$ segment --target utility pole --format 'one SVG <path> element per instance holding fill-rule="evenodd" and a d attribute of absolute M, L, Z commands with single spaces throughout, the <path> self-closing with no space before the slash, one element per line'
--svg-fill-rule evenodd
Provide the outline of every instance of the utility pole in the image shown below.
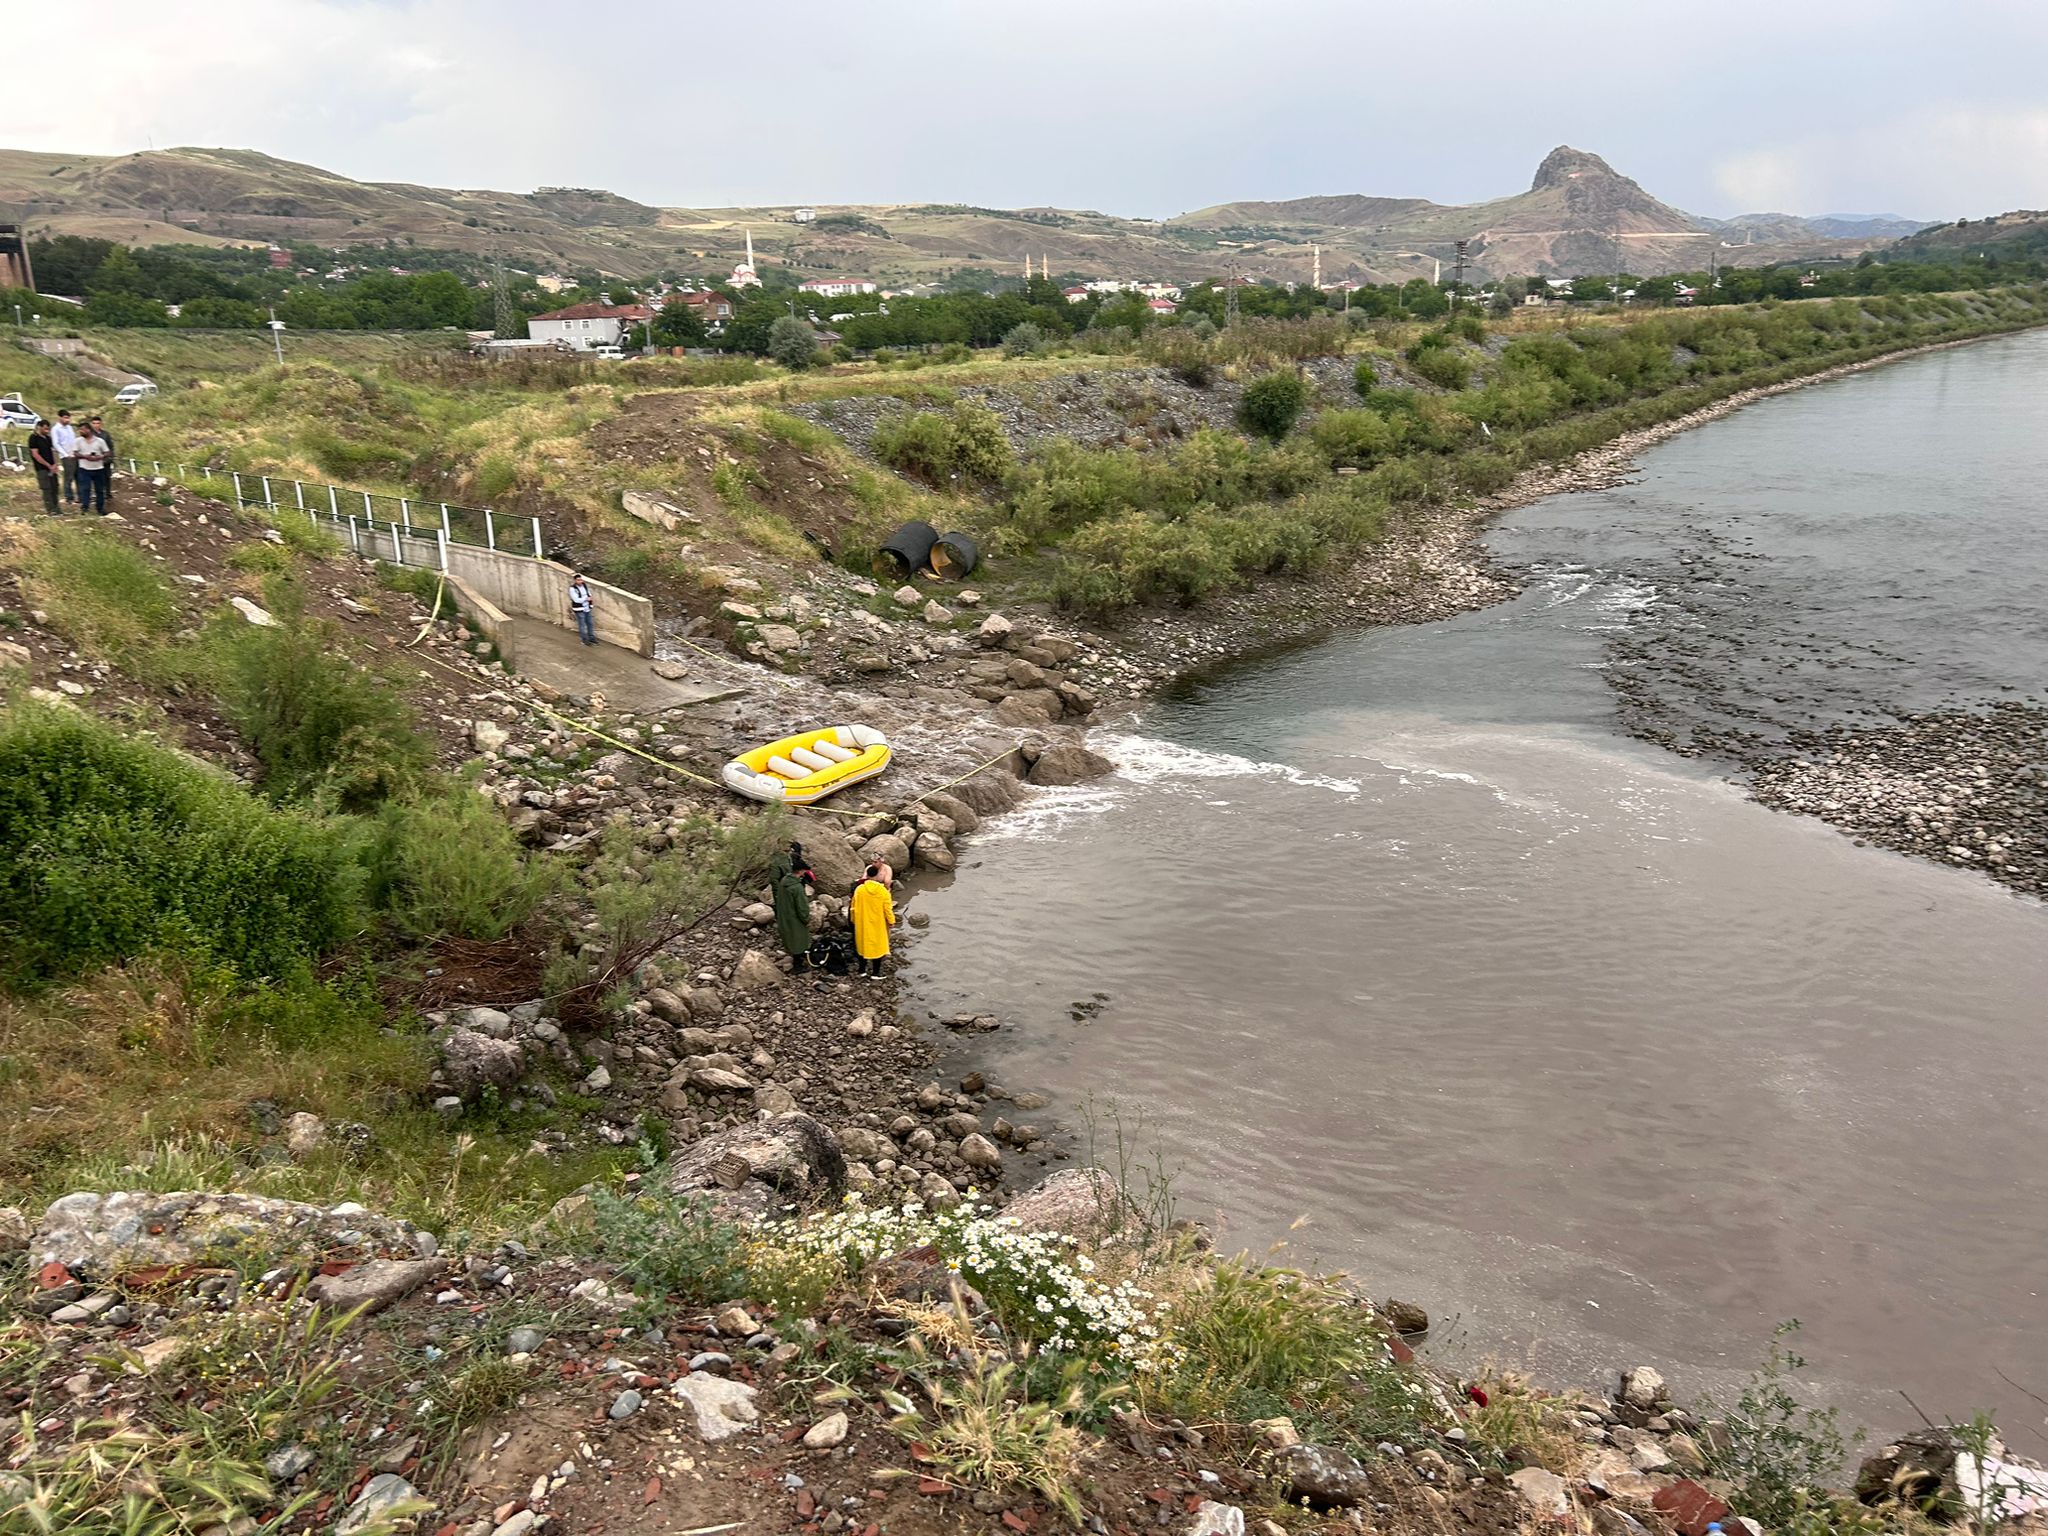
<path fill-rule="evenodd" d="M 1451 296 L 1451 307 L 1455 309 L 1459 289 L 1463 287 L 1469 246 L 1468 239 L 1457 239 L 1454 244 L 1455 253 L 1453 286 Z"/>
<path fill-rule="evenodd" d="M 272 330 L 278 366 L 282 367 L 284 363 L 282 351 L 281 336 L 284 324 L 276 319 L 274 303 L 269 309 L 269 326 Z"/>
<path fill-rule="evenodd" d="M 1238 293 L 1236 264 L 1232 263 L 1226 278 L 1226 328 L 1233 327 L 1238 321 Z"/>

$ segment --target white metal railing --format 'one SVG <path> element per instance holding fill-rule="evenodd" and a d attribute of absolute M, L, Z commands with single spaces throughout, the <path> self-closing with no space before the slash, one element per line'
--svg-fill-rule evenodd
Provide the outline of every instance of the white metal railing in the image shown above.
<path fill-rule="evenodd" d="M 408 538 L 444 549 L 451 542 L 519 554 L 529 532 L 533 558 L 546 558 L 540 518 L 502 518 L 491 509 L 466 507 L 442 501 L 346 488 L 335 485 L 199 466 L 196 476 L 185 465 L 116 457 L 115 464 L 125 462 L 131 476 L 174 479 L 190 488 L 215 497 L 231 495 L 237 507 L 259 506 L 274 513 L 304 512 L 316 526 L 323 522 L 365 557 L 380 558 L 380 538 L 389 537 L 394 563 L 405 564 Z M 26 444 L 0 441 L 0 462 L 29 463 Z"/>

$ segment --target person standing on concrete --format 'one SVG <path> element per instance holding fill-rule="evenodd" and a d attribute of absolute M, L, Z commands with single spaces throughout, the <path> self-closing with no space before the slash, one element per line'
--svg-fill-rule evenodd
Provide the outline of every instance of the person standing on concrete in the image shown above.
<path fill-rule="evenodd" d="M 93 510 L 96 500 L 98 513 L 106 515 L 108 486 L 111 476 L 112 446 L 106 439 L 97 435 L 89 425 L 78 436 L 75 444 L 80 505 L 83 510 Z"/>
<path fill-rule="evenodd" d="M 55 442 L 51 425 L 46 421 L 38 421 L 29 438 L 29 455 L 47 514 L 60 515 L 59 486 L 63 471 L 61 454 Z"/>
<path fill-rule="evenodd" d="M 884 964 L 890 953 L 889 928 L 897 921 L 893 900 L 881 873 L 888 865 L 869 865 L 863 879 L 852 894 L 851 915 L 859 973 L 864 977 L 880 979 L 884 973 Z"/>
<path fill-rule="evenodd" d="M 60 410 L 52 434 L 62 465 L 62 493 L 66 501 L 76 503 L 78 498 L 76 452 L 77 430 L 72 423 L 69 410 Z"/>
<path fill-rule="evenodd" d="M 575 617 L 580 639 L 585 646 L 597 644 L 594 629 L 594 613 L 591 591 L 582 573 L 573 573 L 568 591 L 570 607 Z"/>

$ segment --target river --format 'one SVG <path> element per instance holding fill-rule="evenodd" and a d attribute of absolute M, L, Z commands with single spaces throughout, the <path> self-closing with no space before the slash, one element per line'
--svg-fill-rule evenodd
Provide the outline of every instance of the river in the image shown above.
<path fill-rule="evenodd" d="M 2024 697 L 2047 677 L 2048 336 L 2037 333 L 1914 358 L 1764 402 L 1646 452 L 1635 484 L 1536 503 L 1501 520 L 1488 543 L 1528 584 L 1515 601 L 1436 624 L 1352 634 L 1210 675 L 1094 739 L 1120 771 L 1098 785 L 1048 793 L 974 842 L 953 885 L 918 897 L 933 926 L 911 955 L 911 998 L 935 1014 L 988 1007 L 1006 1027 L 972 1043 L 973 1063 L 1013 1092 L 1042 1091 L 1065 1126 L 1123 1130 L 1172 1171 L 1177 1204 L 1236 1246 L 1348 1271 L 1371 1291 L 1427 1304 L 1445 1359 L 1524 1366 L 1552 1384 L 1592 1384 L 1613 1367 L 1655 1363 L 1681 1395 L 1735 1391 L 1781 1320 L 1798 1317 L 1817 1389 L 1853 1420 L 1889 1427 L 1915 1422 L 1898 1388 L 1933 1415 L 1995 1410 L 2016 1449 L 2048 1450 L 2037 1394 L 2048 1392 L 2048 911 L 1975 875 L 1863 847 L 1827 826 L 1760 808 L 1715 763 L 1636 740 L 1626 722 L 1684 744 L 1927 706 Z"/>

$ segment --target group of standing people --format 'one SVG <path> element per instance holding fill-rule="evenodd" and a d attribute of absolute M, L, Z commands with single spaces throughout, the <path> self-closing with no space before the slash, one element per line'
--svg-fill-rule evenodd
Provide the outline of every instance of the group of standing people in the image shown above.
<path fill-rule="evenodd" d="M 807 866 L 802 844 L 792 841 L 787 851 L 776 854 L 771 864 L 771 887 L 778 939 L 791 960 L 792 974 L 800 974 L 812 968 L 811 899 L 816 890 L 816 873 Z M 850 905 L 856 973 L 867 978 L 881 978 L 890 952 L 889 929 L 897 922 L 892 893 L 893 872 L 886 862 L 869 864 L 852 892 Z"/>
<path fill-rule="evenodd" d="M 105 514 L 115 449 L 99 415 L 90 416 L 82 427 L 73 424 L 69 410 L 59 411 L 57 421 L 40 420 L 31 432 L 28 451 L 47 513 L 59 515 L 65 502 Z"/>

